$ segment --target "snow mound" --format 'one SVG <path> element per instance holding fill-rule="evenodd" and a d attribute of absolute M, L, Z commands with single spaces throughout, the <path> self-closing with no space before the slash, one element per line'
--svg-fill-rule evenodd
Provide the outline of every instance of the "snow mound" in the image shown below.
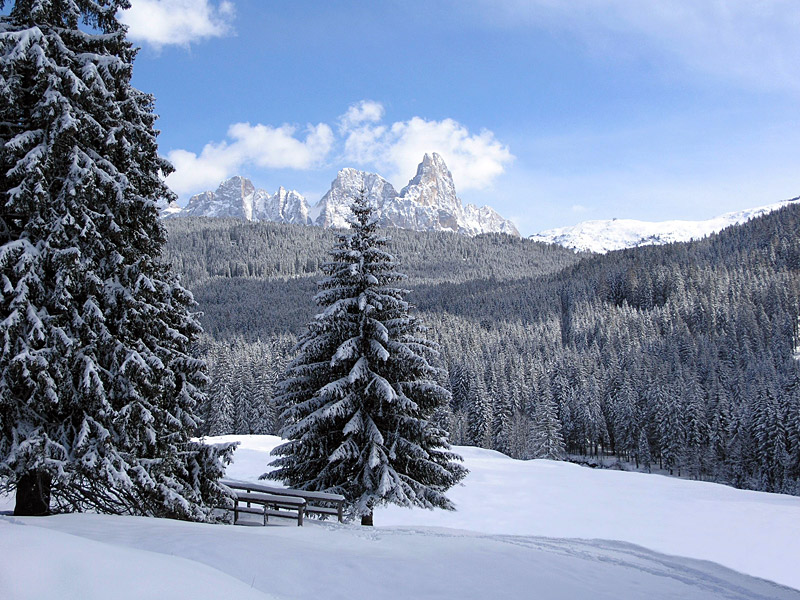
<path fill-rule="evenodd" d="M 239 600 L 265 600 L 275 597 L 260 592 L 231 576 L 188 559 L 159 552 L 132 548 L 116 543 L 107 543 L 81 536 L 35 526 L 45 520 L 0 518 L 0 538 L 3 548 L 15 550 L 4 552 L 0 569 L 0 596 L 7 600 L 58 598 L 62 600 L 126 600 L 191 598 L 195 600 L 216 600 L 233 596 Z M 87 521 L 110 518 L 91 515 L 70 515 L 72 521 Z M 129 536 L 134 536 L 137 519 L 120 518 L 130 529 Z"/>

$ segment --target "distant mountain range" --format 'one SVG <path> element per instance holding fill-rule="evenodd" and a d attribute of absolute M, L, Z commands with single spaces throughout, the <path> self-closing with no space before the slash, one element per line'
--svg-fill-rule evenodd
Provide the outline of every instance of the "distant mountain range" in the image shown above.
<path fill-rule="evenodd" d="M 621 219 L 585 221 L 574 226 L 547 230 L 530 236 L 531 240 L 561 245 L 574 250 L 601 253 L 628 248 L 649 245 L 657 245 L 699 239 L 720 231 L 729 226 L 742 223 L 766 214 L 790 204 L 800 201 L 799 197 L 793 199 L 755 208 L 727 213 L 711 219 L 702 221 L 688 221 L 676 220 L 657 222 Z"/>
<path fill-rule="evenodd" d="M 295 191 L 287 191 L 282 187 L 272 196 L 265 190 L 255 188 L 250 180 L 237 175 L 221 183 L 217 190 L 204 192 L 191 197 L 184 209 L 173 203 L 161 212 L 163 217 L 170 218 L 185 216 L 232 217 L 255 221 L 267 221 L 329 227 L 346 227 L 350 204 L 362 188 L 379 211 L 381 225 L 419 231 L 451 231 L 471 235 L 496 232 L 505 233 L 519 237 L 519 233 L 512 222 L 502 217 L 491 207 L 464 206 L 457 195 L 451 174 L 440 155 L 426 154 L 417 169 L 417 173 L 399 193 L 389 182 L 377 174 L 346 168 L 339 171 L 329 190 L 315 206 L 310 207 L 305 198 Z"/>

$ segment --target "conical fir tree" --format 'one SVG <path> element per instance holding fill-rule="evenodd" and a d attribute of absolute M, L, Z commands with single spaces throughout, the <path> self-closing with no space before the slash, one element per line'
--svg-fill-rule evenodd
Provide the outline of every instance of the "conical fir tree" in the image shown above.
<path fill-rule="evenodd" d="M 450 451 L 446 433 L 430 420 L 436 408 L 449 402 L 449 392 L 435 383 L 437 371 L 428 361 L 437 354 L 435 345 L 421 337 L 421 324 L 410 314 L 405 290 L 394 286 L 406 277 L 396 271 L 395 259 L 383 249 L 388 241 L 377 232 L 377 217 L 362 192 L 352 205 L 351 233 L 341 235 L 331 254 L 333 261 L 323 266 L 328 278 L 321 282 L 315 301 L 322 309 L 297 345 L 298 355 L 289 366 L 277 396 L 285 425 L 281 433 L 290 440 L 272 452 L 280 457 L 271 464 L 278 468 L 266 475 L 300 489 L 341 493 L 348 499 L 351 517 L 361 517 L 362 524 L 371 525 L 374 507 L 387 503 L 432 508 L 454 509 L 444 492 L 467 474 L 460 457 Z"/>
<path fill-rule="evenodd" d="M 223 500 L 217 481 L 228 453 L 190 441 L 198 421 L 194 412 L 205 381 L 204 364 L 190 356 L 190 345 L 201 329 L 189 310 L 193 302 L 159 257 L 166 236 L 158 218 L 157 200 L 172 197 L 160 178 L 172 168 L 157 155 L 153 98 L 130 85 L 135 52 L 115 14 L 130 5 L 126 0 L 0 0 L 0 8 L 11 7 L 8 15 L 0 18 L 0 439 L 0 484 L 17 492 L 17 514 L 42 514 L 52 510 L 78 510 L 89 507 L 107 512 L 205 519 L 212 505 Z"/>

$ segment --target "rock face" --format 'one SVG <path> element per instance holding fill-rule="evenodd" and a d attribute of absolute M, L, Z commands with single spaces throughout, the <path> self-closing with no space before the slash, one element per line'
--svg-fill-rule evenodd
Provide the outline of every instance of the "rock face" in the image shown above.
<path fill-rule="evenodd" d="M 168 203 L 166 203 L 159 205 L 159 213 L 162 218 L 173 218 L 182 215 L 183 209 L 178 205 L 177 201 L 173 200 Z"/>
<path fill-rule="evenodd" d="M 250 180 L 237 176 L 221 183 L 215 192 L 207 191 L 191 197 L 183 212 L 184 216 L 231 217 L 252 220 L 253 203 L 256 190 Z"/>
<path fill-rule="evenodd" d="M 393 186 L 383 178 L 376 174 L 361 171 L 351 168 L 344 168 L 338 173 L 329 190 L 314 208 L 318 215 L 313 224 L 323 227 L 334 227 L 345 228 L 349 226 L 347 220 L 350 214 L 350 205 L 361 189 L 366 190 L 367 196 L 380 212 L 395 201 L 398 195 Z"/>
<path fill-rule="evenodd" d="M 310 224 L 309 207 L 304 197 L 294 190 L 288 191 L 281 186 L 276 193 L 270 197 L 265 194 L 265 199 L 263 204 L 257 206 L 257 210 L 254 214 L 254 219 L 305 225 Z"/>
<path fill-rule="evenodd" d="M 470 235 L 497 232 L 520 236 L 512 221 L 504 219 L 490 207 L 464 206 L 457 196 L 451 173 L 440 156 L 435 153 L 425 155 L 414 176 L 399 194 L 387 180 L 378 175 L 350 168 L 342 169 L 323 198 L 311 210 L 304 197 L 294 191 L 288 191 L 281 187 L 274 195 L 255 188 L 250 180 L 237 176 L 222 182 L 215 192 L 203 192 L 192 197 L 184 210 L 178 212 L 170 211 L 169 216 L 235 217 L 245 219 L 343 228 L 348 227 L 349 207 L 356 195 L 363 189 L 372 203 L 377 207 L 381 225 L 423 231 L 451 231 Z"/>
<path fill-rule="evenodd" d="M 442 159 L 436 152 L 431 155 L 425 154 L 423 160 L 418 166 L 416 174 L 401 191 L 400 196 L 419 205 L 426 207 L 433 207 L 450 212 L 455 214 L 461 210 L 461 202 L 457 197 L 451 173 Z"/>
<path fill-rule="evenodd" d="M 235 176 L 221 183 L 215 192 L 204 192 L 191 197 L 187 205 L 177 216 L 231 217 L 249 220 L 260 220 L 307 225 L 311 223 L 308 205 L 304 197 L 294 191 L 288 191 L 281 187 L 273 196 L 262 189 L 256 189 L 250 180 L 239 176 Z"/>

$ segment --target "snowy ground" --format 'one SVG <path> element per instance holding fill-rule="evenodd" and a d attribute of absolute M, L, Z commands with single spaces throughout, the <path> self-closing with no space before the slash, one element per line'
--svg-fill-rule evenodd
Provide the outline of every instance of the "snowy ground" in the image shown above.
<path fill-rule="evenodd" d="M 464 485 L 450 491 L 460 510 L 455 513 L 389 508 L 377 511 L 375 529 L 309 521 L 303 529 L 287 523 L 265 527 L 237 527 L 194 524 L 164 520 L 94 515 L 65 515 L 41 519 L 0 518 L 0 598 L 15 600 L 39 598 L 121 599 L 136 598 L 379 598 L 572 598 L 800 599 L 800 592 L 732 571 L 726 567 L 800 589 L 800 498 L 735 490 L 723 486 L 634 473 L 596 470 L 547 461 L 516 461 L 490 451 L 458 447 L 471 471 Z M 251 480 L 263 472 L 277 438 L 254 436 L 244 438 L 228 476 Z"/>

